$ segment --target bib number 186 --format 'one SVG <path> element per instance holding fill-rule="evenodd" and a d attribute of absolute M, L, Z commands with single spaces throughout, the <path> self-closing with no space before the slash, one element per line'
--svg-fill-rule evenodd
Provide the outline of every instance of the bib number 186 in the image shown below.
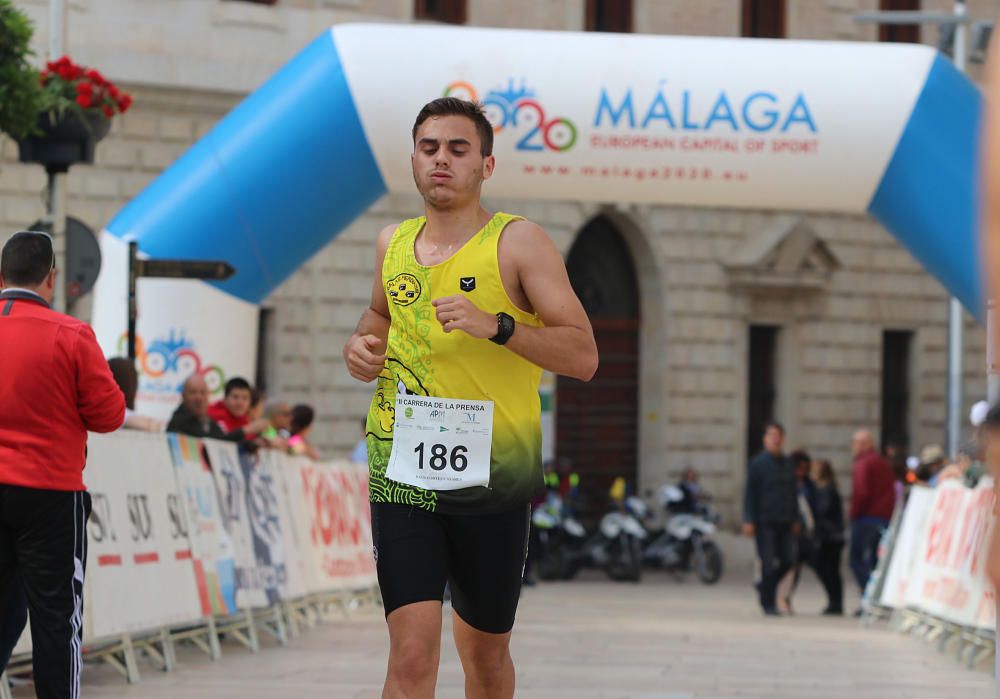
<path fill-rule="evenodd" d="M 430 446 L 430 458 L 425 460 L 426 443 L 420 442 L 413 450 L 418 456 L 418 470 L 424 469 L 425 461 L 431 470 L 442 471 L 449 467 L 456 472 L 462 472 L 468 467 L 468 461 L 466 455 L 468 448 L 462 445 L 455 446 L 449 454 L 447 446 L 442 444 L 434 444 Z"/>

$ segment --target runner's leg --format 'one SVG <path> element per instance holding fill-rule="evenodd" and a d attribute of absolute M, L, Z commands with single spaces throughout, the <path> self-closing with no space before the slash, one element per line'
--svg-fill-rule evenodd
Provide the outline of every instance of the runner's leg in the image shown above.
<path fill-rule="evenodd" d="M 409 505 L 376 503 L 372 507 L 372 527 L 378 578 L 384 604 L 390 639 L 390 653 L 383 699 L 414 699 L 433 698 L 439 665 L 442 618 L 442 597 L 448 573 L 448 543 L 441 516 Z"/>
<path fill-rule="evenodd" d="M 453 634 L 465 675 L 465 690 L 467 699 L 509 699 L 514 696 L 515 684 L 515 669 L 509 650 L 511 632 L 497 634 L 480 631 L 463 621 L 457 612 L 453 612 Z"/>
<path fill-rule="evenodd" d="M 436 600 L 410 604 L 391 612 L 387 618 L 390 638 L 390 653 L 386 679 L 382 699 L 434 699 L 440 656 L 440 645 L 442 621 L 442 604 Z"/>

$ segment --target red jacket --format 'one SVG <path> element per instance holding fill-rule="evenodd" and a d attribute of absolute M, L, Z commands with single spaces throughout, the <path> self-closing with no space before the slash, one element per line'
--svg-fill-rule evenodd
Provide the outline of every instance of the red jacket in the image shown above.
<path fill-rule="evenodd" d="M 248 417 L 245 415 L 241 417 L 232 414 L 226 406 L 224 400 L 219 400 L 209 406 L 207 413 L 208 417 L 217 422 L 226 433 L 230 433 L 246 426 L 249 421 Z"/>
<path fill-rule="evenodd" d="M 875 517 L 888 521 L 892 516 L 895 505 L 895 479 L 892 468 L 888 461 L 874 450 L 870 449 L 858 455 L 855 459 L 853 467 L 853 484 L 851 500 L 850 519 L 855 520 L 865 517 Z"/>
<path fill-rule="evenodd" d="M 125 401 L 89 324 L 51 310 L 41 299 L 22 292 L 8 291 L 0 294 L 0 483 L 46 490 L 73 491 L 84 489 L 82 474 L 86 460 L 87 431 L 110 432 L 122 427 L 125 415 Z"/>

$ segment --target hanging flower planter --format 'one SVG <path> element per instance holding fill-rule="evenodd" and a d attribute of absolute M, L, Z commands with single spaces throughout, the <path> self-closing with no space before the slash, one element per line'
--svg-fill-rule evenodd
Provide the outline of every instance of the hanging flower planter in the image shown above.
<path fill-rule="evenodd" d="M 35 133 L 18 140 L 20 162 L 42 164 L 50 174 L 65 172 L 75 163 L 93 163 L 95 145 L 109 133 L 112 117 L 128 110 L 133 100 L 97 71 L 79 66 L 65 56 L 49 63 L 40 75 L 41 90 L 50 109 L 39 113 Z"/>
<path fill-rule="evenodd" d="M 93 163 L 96 143 L 105 137 L 110 129 L 110 120 L 101 113 L 91 110 L 85 110 L 82 114 L 74 111 L 66 111 L 61 115 L 47 113 L 40 115 L 37 124 L 38 130 L 42 133 L 18 141 L 20 161 L 26 163 L 41 163 L 49 173 L 67 172 L 71 165 L 79 163 Z"/>

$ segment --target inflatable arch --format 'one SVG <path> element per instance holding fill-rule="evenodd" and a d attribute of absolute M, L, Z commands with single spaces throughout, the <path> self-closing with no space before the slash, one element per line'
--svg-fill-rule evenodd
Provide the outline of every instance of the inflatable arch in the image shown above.
<path fill-rule="evenodd" d="M 150 257 L 225 259 L 239 272 L 210 292 L 203 283 L 143 282 L 140 333 L 204 333 L 198 341 L 230 356 L 254 346 L 256 304 L 385 193 L 412 191 L 410 126 L 419 108 L 433 97 L 448 94 L 482 100 L 495 127 L 498 167 L 487 193 L 499 197 L 862 213 L 873 215 L 973 314 L 982 318 L 985 302 L 976 231 L 976 148 L 981 101 L 977 88 L 934 49 L 916 45 L 650 36 L 396 25 L 339 25 L 325 32 L 228 115 L 108 223 L 103 245 L 107 259 L 95 301 L 95 327 L 107 350 L 116 345 L 125 326 L 123 240 L 134 238 Z M 162 373 L 170 368 L 169 348 L 146 369 Z M 190 328 L 197 315 L 215 316 L 199 330 Z M 234 321 L 220 330 L 219 312 Z M 245 315 L 249 330 L 233 330 Z"/>

